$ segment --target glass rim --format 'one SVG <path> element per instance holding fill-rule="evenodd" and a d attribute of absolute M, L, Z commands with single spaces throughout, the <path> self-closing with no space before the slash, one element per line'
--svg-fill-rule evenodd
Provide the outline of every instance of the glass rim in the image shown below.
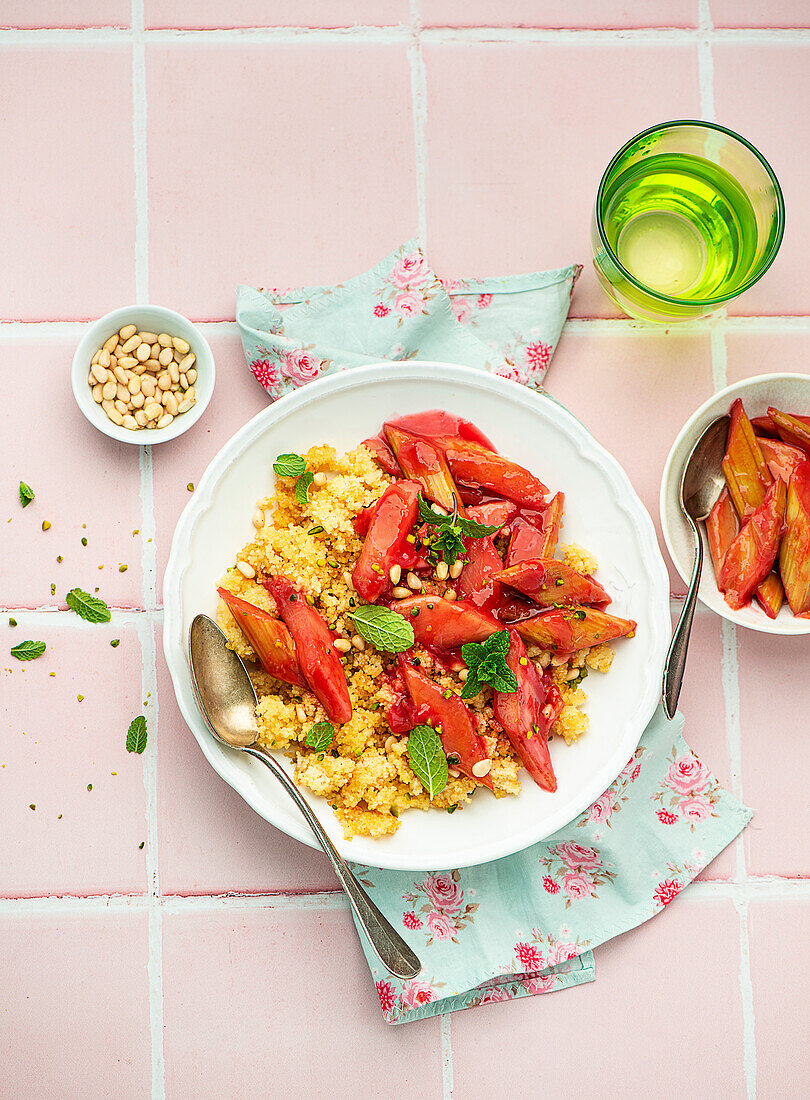
<path fill-rule="evenodd" d="M 734 299 L 749 289 L 761 278 L 773 263 L 783 239 L 785 222 L 785 210 L 783 193 L 776 175 L 768 162 L 758 149 L 738 133 L 717 123 L 692 119 L 680 119 L 654 125 L 640 132 L 626 142 L 612 157 L 600 180 L 595 202 L 595 220 L 601 243 L 617 268 L 630 283 L 645 294 L 661 302 L 678 305 L 707 306 L 715 305 Z M 647 136 L 665 131 L 680 126 L 691 126 L 719 132 L 734 139 L 749 150 L 764 168 L 774 187 L 776 206 L 777 231 L 769 251 L 763 258 L 756 273 L 730 293 L 702 298 L 680 298 L 666 295 L 654 290 L 636 278 L 621 262 L 608 241 L 603 227 L 602 202 L 607 181 L 615 165 L 630 147 Z"/>

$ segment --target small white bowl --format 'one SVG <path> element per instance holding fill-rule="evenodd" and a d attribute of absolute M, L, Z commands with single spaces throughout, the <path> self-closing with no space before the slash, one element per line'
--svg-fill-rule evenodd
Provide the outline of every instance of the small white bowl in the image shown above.
<path fill-rule="evenodd" d="M 79 343 L 73 358 L 71 377 L 73 393 L 80 410 L 92 425 L 108 436 L 121 442 L 142 445 L 161 443 L 177 438 L 190 428 L 200 419 L 212 396 L 215 382 L 215 363 L 209 344 L 198 327 L 180 314 L 167 308 L 151 305 L 132 305 L 115 310 L 89 325 Z M 93 355 L 111 336 L 129 324 L 135 324 L 139 330 L 167 334 L 186 340 L 196 357 L 197 379 L 195 383 L 196 404 L 187 412 L 176 417 L 166 428 L 136 431 L 114 424 L 93 398 L 88 376 Z"/>
<path fill-rule="evenodd" d="M 810 375 L 777 373 L 757 376 L 727 387 L 702 405 L 689 419 L 675 440 L 664 468 L 660 496 L 660 515 L 666 545 L 678 573 L 687 584 L 693 567 L 694 551 L 693 536 L 680 508 L 679 495 L 680 480 L 684 464 L 701 433 L 712 420 L 727 413 L 733 401 L 740 397 L 750 418 L 766 414 L 768 405 L 804 415 L 810 414 Z M 705 552 L 704 566 L 698 593 L 701 602 L 722 617 L 740 626 L 770 634 L 793 636 L 810 634 L 810 620 L 794 617 L 786 602 L 775 619 L 770 619 L 755 601 L 739 611 L 731 610 L 718 589 L 706 538 L 705 525 L 699 524 Z"/>

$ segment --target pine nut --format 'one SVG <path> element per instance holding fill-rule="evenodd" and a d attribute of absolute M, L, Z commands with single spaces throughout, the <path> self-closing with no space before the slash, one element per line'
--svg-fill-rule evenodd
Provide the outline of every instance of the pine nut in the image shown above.
<path fill-rule="evenodd" d="M 107 381 L 103 386 L 102 394 L 104 400 L 114 400 L 117 395 L 117 384 L 113 381 Z"/>
<path fill-rule="evenodd" d="M 188 380 L 186 374 L 180 374 L 180 387 L 184 392 L 189 386 Z"/>
<path fill-rule="evenodd" d="M 196 391 L 194 386 L 190 386 L 185 393 L 184 396 L 187 399 L 196 399 Z"/>
<path fill-rule="evenodd" d="M 396 585 L 400 581 L 401 575 L 401 566 L 397 564 L 390 567 L 389 573 L 389 577 L 392 583 Z"/>
<path fill-rule="evenodd" d="M 123 416 L 114 408 L 107 412 L 108 418 L 114 423 L 120 427 L 123 423 Z"/>
<path fill-rule="evenodd" d="M 161 350 L 159 343 L 155 340 L 150 347 L 150 358 L 158 359 L 160 354 Z"/>
<path fill-rule="evenodd" d="M 445 516 L 449 514 L 447 510 L 441 506 L 437 504 L 431 502 L 431 507 L 437 514 Z"/>
<path fill-rule="evenodd" d="M 360 651 L 364 651 L 366 648 L 366 642 L 358 635 L 354 635 L 351 641 L 353 647 Z"/>
<path fill-rule="evenodd" d="M 103 350 L 111 354 L 115 349 L 118 346 L 119 340 L 118 334 L 113 334 L 103 345 Z"/>
<path fill-rule="evenodd" d="M 98 349 L 94 354 L 91 360 L 91 366 L 98 364 L 99 357 L 101 353 L 101 349 Z"/>
<path fill-rule="evenodd" d="M 192 353 L 185 356 L 181 361 L 179 365 L 180 370 L 185 373 L 187 370 L 191 369 L 196 361 L 196 356 Z"/>
<path fill-rule="evenodd" d="M 139 331 L 138 335 L 142 341 L 147 343 L 151 345 L 157 342 L 158 338 L 157 334 L 151 332 L 145 331 Z"/>
<path fill-rule="evenodd" d="M 133 395 L 141 392 L 141 386 L 140 379 L 136 376 L 129 378 L 128 387 L 129 393 Z"/>
<path fill-rule="evenodd" d="M 94 401 L 99 404 L 102 402 L 102 397 L 103 387 L 98 383 L 92 387 L 92 393 Z"/>
<path fill-rule="evenodd" d="M 157 378 L 157 385 L 162 390 L 169 390 L 171 387 L 171 379 L 169 373 L 162 373 Z"/>
<path fill-rule="evenodd" d="M 170 389 L 165 391 L 160 391 L 159 399 L 164 408 L 166 407 L 167 401 L 170 396 L 171 396 L 172 392 Z"/>
<path fill-rule="evenodd" d="M 163 409 L 161 405 L 155 402 L 145 405 L 144 410 L 146 413 L 149 420 L 152 420 L 161 417 L 163 414 Z"/>
<path fill-rule="evenodd" d="M 161 429 L 166 427 L 170 425 L 174 418 L 172 414 L 167 413 L 161 417 L 157 423 L 157 427 Z"/>
<path fill-rule="evenodd" d="M 184 355 L 188 354 L 190 350 L 189 344 L 181 338 L 173 337 L 172 342 L 173 347 Z"/>
<path fill-rule="evenodd" d="M 121 354 L 126 355 L 135 351 L 141 343 L 141 337 L 134 333 L 121 347 Z"/>
<path fill-rule="evenodd" d="M 444 594 L 444 599 L 448 602 L 454 602 L 457 598 L 457 592 L 452 588 L 446 590 Z"/>
<path fill-rule="evenodd" d="M 405 587 L 394 587 L 392 594 L 395 599 L 403 599 L 411 596 L 412 594 L 411 590 Z"/>
<path fill-rule="evenodd" d="M 98 364 L 101 366 L 106 368 L 110 366 L 111 358 L 109 351 L 103 349 L 99 357 Z"/>
<path fill-rule="evenodd" d="M 455 580 L 459 577 L 463 569 L 464 564 L 461 560 L 457 560 L 450 569 L 450 577 Z"/>
<path fill-rule="evenodd" d="M 422 590 L 422 583 L 418 576 L 412 572 L 408 572 L 406 580 L 408 585 L 412 590 L 417 591 Z"/>
<path fill-rule="evenodd" d="M 137 331 L 137 325 L 131 324 L 121 328 L 118 334 L 122 342 L 125 342 L 131 338 Z"/>
<path fill-rule="evenodd" d="M 252 520 L 254 528 L 258 530 L 264 526 L 265 520 L 264 512 L 260 509 L 257 509 L 254 514 Z"/>
<path fill-rule="evenodd" d="M 104 411 L 107 412 L 114 408 L 114 404 L 112 400 L 102 399 L 101 406 Z"/>
<path fill-rule="evenodd" d="M 461 774 L 457 768 L 453 767 L 448 767 L 448 774 L 453 778 L 458 778 Z"/>
<path fill-rule="evenodd" d="M 186 371 L 186 376 L 189 384 L 192 385 L 196 382 L 197 378 L 197 368 L 192 368 Z"/>
<path fill-rule="evenodd" d="M 141 378 L 141 390 L 148 398 L 154 395 L 156 388 L 156 383 L 154 379 L 148 376 L 146 376 Z"/>
<path fill-rule="evenodd" d="M 477 778 L 482 778 L 489 774 L 491 767 L 491 761 L 487 759 L 478 762 L 473 765 L 471 769 L 473 775 Z"/>
<path fill-rule="evenodd" d="M 440 561 L 436 567 L 435 573 L 437 579 L 441 581 L 447 578 L 449 571 L 449 565 L 444 561 Z"/>
<path fill-rule="evenodd" d="M 147 423 L 147 418 L 142 408 L 140 408 L 133 414 L 136 421 L 140 427 L 144 427 Z"/>
<path fill-rule="evenodd" d="M 196 402 L 194 398 L 188 400 L 183 400 L 178 406 L 178 414 L 183 414 L 190 410 Z"/>
<path fill-rule="evenodd" d="M 341 652 L 345 653 L 350 651 L 352 647 L 351 641 L 344 639 L 336 639 L 333 644 L 335 649 Z"/>
<path fill-rule="evenodd" d="M 143 363 L 143 369 L 156 374 L 162 369 L 158 359 L 150 358 Z"/>
<path fill-rule="evenodd" d="M 306 721 L 306 712 L 303 706 L 299 704 L 295 707 L 295 711 L 297 719 L 302 723 Z"/>
<path fill-rule="evenodd" d="M 128 403 L 120 399 L 116 399 L 114 403 L 115 408 L 123 415 L 125 415 L 128 413 L 129 407 Z"/>
<path fill-rule="evenodd" d="M 166 366 L 173 361 L 173 353 L 170 347 L 163 346 L 158 357 L 159 361 L 162 366 Z"/>
<path fill-rule="evenodd" d="M 120 365 L 113 368 L 112 373 L 119 383 L 126 384 L 127 380 L 127 375 L 124 369 Z"/>
<path fill-rule="evenodd" d="M 132 415 L 127 414 L 123 416 L 123 426 L 131 430 L 137 430 L 138 426 L 137 422 Z"/>
<path fill-rule="evenodd" d="M 255 578 L 255 570 L 250 564 L 242 560 L 237 560 L 236 567 L 241 574 L 248 579 L 252 579 Z"/>
<path fill-rule="evenodd" d="M 180 371 L 178 365 L 172 361 L 168 367 L 168 372 L 173 384 L 178 384 L 180 379 Z"/>
<path fill-rule="evenodd" d="M 462 668 L 458 674 L 460 679 L 462 683 L 466 681 L 468 677 L 469 673 L 468 668 Z"/>
<path fill-rule="evenodd" d="M 386 752 L 390 752 L 393 747 L 396 743 L 396 738 L 392 735 L 386 739 L 384 747 Z"/>
<path fill-rule="evenodd" d="M 177 415 L 178 404 L 175 395 L 171 392 L 165 393 L 164 407 L 166 411 L 174 416 Z"/>
<path fill-rule="evenodd" d="M 126 385 L 118 383 L 116 388 L 117 392 L 117 399 L 126 402 L 129 400 L 129 391 Z"/>
<path fill-rule="evenodd" d="M 145 397 L 143 393 L 137 393 L 131 396 L 130 403 L 134 408 L 138 409 L 142 409 L 145 403 Z"/>
<path fill-rule="evenodd" d="M 120 356 L 118 360 L 118 365 L 125 369 L 133 369 L 138 366 L 139 362 L 137 358 L 130 356 Z"/>
<path fill-rule="evenodd" d="M 107 369 L 99 364 L 97 363 L 92 365 L 90 375 L 93 380 L 93 384 L 98 383 L 103 385 L 107 382 L 109 377 Z"/>
<path fill-rule="evenodd" d="M 151 350 L 148 344 L 142 343 L 138 345 L 135 351 L 135 356 L 140 362 L 144 362 L 150 358 Z"/>
<path fill-rule="evenodd" d="M 320 488 L 324 486 L 327 482 L 327 477 L 325 473 L 321 472 L 314 473 L 313 482 L 316 488 Z"/>
<path fill-rule="evenodd" d="M 179 351 L 175 349 L 173 353 L 173 357 L 175 361 L 179 364 L 183 358 L 183 354 Z"/>

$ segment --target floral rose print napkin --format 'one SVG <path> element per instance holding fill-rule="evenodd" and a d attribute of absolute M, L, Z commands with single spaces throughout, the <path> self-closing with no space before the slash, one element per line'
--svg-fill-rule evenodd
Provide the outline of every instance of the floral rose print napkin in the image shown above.
<path fill-rule="evenodd" d="M 403 1023 L 454 1010 L 558 990 L 595 979 L 593 948 L 658 914 L 742 830 L 752 814 L 723 789 L 682 740 L 682 718 L 669 724 L 659 709 L 618 779 L 576 820 L 548 840 L 502 860 L 472 868 L 427 874 L 354 867 L 379 907 L 398 927 L 423 962 L 421 975 L 405 983 L 388 975 L 360 936 L 386 1021 Z M 247 361 L 257 380 L 273 399 L 325 374 L 363 364 L 419 358 L 474 366 L 528 385 L 541 385 L 564 323 L 579 267 L 507 278 L 440 280 L 432 271 L 416 242 L 410 241 L 365 274 L 337 286 L 288 290 L 238 288 L 237 315 Z"/>
<path fill-rule="evenodd" d="M 574 266 L 554 271 L 501 278 L 440 280 L 431 269 L 417 243 L 411 240 L 369 271 L 338 286 L 289 289 L 238 287 L 236 313 L 246 358 L 256 378 L 273 399 L 325 374 L 365 364 L 418 358 L 477 367 L 528 385 L 541 385 L 568 312 L 571 293 L 581 268 Z"/>

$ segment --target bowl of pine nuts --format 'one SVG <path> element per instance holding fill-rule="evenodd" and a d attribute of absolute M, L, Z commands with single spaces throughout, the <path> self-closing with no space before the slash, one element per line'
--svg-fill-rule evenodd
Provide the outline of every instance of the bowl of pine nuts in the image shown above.
<path fill-rule="evenodd" d="M 143 445 L 167 441 L 178 437 L 199 420 L 213 394 L 215 367 L 210 346 L 198 328 L 182 315 L 163 307 L 144 305 L 123 307 L 108 314 L 88 326 L 75 352 L 71 377 L 73 393 L 81 412 L 100 431 L 118 441 Z"/>

